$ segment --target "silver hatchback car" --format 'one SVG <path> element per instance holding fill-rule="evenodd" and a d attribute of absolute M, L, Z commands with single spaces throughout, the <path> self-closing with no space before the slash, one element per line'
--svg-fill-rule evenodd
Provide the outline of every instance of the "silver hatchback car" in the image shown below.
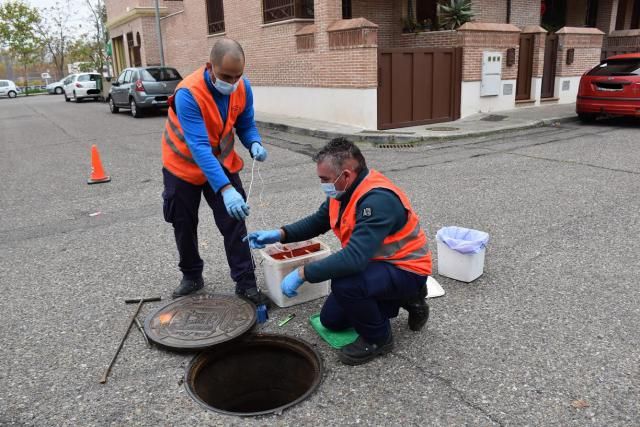
<path fill-rule="evenodd" d="M 168 97 L 174 93 L 176 87 L 182 78 L 175 68 L 154 66 L 150 67 L 127 68 L 123 71 L 116 81 L 112 82 L 112 86 L 109 91 L 108 98 L 110 110 L 113 114 L 118 113 L 120 108 L 125 108 L 130 110 L 133 117 L 138 118 L 142 116 L 145 110 L 154 109 L 168 108 Z"/>

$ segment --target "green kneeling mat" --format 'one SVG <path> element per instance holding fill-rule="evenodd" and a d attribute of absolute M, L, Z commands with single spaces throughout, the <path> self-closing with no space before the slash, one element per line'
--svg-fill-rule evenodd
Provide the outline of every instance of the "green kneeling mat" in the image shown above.
<path fill-rule="evenodd" d="M 357 332 L 352 328 L 340 331 L 331 331 L 323 326 L 320 321 L 320 313 L 309 316 L 309 322 L 322 339 L 334 348 L 339 349 L 355 341 L 358 337 Z"/>

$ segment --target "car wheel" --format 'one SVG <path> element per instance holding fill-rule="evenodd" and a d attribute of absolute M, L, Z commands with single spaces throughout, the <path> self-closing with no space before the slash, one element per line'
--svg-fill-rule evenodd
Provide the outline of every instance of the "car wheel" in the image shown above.
<path fill-rule="evenodd" d="M 109 107 L 112 114 L 116 114 L 119 112 L 119 108 L 116 106 L 112 97 L 109 97 Z"/>
<path fill-rule="evenodd" d="M 8 93 L 8 97 L 11 98 L 16 98 L 17 94 L 15 91 L 9 91 Z"/>
<path fill-rule="evenodd" d="M 78 98 L 78 97 L 75 91 L 73 93 L 74 98 L 74 102 L 79 103 L 81 102 L 81 98 Z"/>
<path fill-rule="evenodd" d="M 578 113 L 578 119 L 584 123 L 592 123 L 595 121 L 596 117 L 596 115 L 595 114 L 583 113 Z"/>
<path fill-rule="evenodd" d="M 66 96 L 68 95 L 66 93 L 65 91 L 64 96 L 66 102 L 70 102 L 70 98 Z"/>
<path fill-rule="evenodd" d="M 137 106 L 137 104 L 133 98 L 131 98 L 130 103 L 130 109 L 131 113 L 134 118 L 138 118 L 142 117 L 142 113 L 141 109 Z"/>
<path fill-rule="evenodd" d="M 62 88 L 58 87 L 56 89 L 55 87 L 54 93 L 58 95 L 61 94 L 62 94 Z"/>

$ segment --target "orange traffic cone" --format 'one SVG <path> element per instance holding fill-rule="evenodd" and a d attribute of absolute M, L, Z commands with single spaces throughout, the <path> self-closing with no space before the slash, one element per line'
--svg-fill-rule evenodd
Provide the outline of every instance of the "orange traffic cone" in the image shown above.
<path fill-rule="evenodd" d="M 108 182 L 111 180 L 109 176 L 106 175 L 101 162 L 99 153 L 96 145 L 92 145 L 91 159 L 92 163 L 92 169 L 90 177 L 87 183 L 92 184 Z"/>

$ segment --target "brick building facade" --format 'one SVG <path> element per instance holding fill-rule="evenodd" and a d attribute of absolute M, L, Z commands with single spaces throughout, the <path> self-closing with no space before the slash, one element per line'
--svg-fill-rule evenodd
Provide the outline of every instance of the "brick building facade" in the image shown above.
<path fill-rule="evenodd" d="M 565 26 L 551 38 L 541 26 L 541 2 L 528 0 L 473 0 L 474 21 L 454 30 L 435 29 L 438 19 L 434 0 L 159 0 L 165 62 L 185 75 L 207 62 L 210 49 L 219 37 L 232 37 L 243 45 L 247 59 L 246 73 L 254 88 L 256 110 L 348 124 L 373 129 L 381 127 L 381 111 L 391 112 L 390 121 L 400 126 L 449 120 L 483 111 L 495 111 L 543 102 L 574 102 L 578 76 L 599 62 L 604 33 L 611 33 L 619 25 L 634 25 L 633 0 L 598 0 L 598 13 L 593 24 L 602 30 L 580 28 L 593 19 L 588 10 L 594 0 L 566 0 Z M 135 65 L 156 65 L 160 63 L 153 0 L 106 0 L 109 32 L 114 48 L 115 70 Z M 451 107 L 448 114 L 435 115 L 440 100 L 432 99 L 440 83 L 450 87 Z M 501 63 L 499 76 L 485 79 L 483 61 L 487 52 Z M 623 24 L 617 22 L 618 2 L 625 2 L 625 8 L 630 10 Z M 382 96 L 382 87 L 403 83 L 402 94 L 394 89 Z M 555 56 L 545 55 L 552 41 L 560 39 Z M 489 95 L 483 95 L 490 79 L 497 88 Z M 386 69 L 380 61 L 384 53 L 393 58 Z M 625 32 L 624 42 L 640 37 L 640 33 L 629 38 Z M 401 99 L 414 104 L 405 109 Z M 570 65 L 565 55 L 572 48 Z M 394 111 L 407 111 L 396 118 Z M 441 65 L 444 57 L 452 61 Z M 422 20 L 423 28 L 414 26 Z"/>

